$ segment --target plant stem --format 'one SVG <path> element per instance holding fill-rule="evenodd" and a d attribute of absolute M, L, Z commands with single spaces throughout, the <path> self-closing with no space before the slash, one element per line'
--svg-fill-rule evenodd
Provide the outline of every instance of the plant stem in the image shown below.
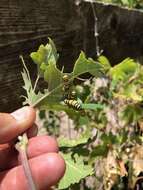
<path fill-rule="evenodd" d="M 33 90 L 35 93 L 35 90 L 37 86 L 37 84 L 39 80 L 40 76 L 38 75 L 35 82 Z"/>
<path fill-rule="evenodd" d="M 94 20 L 94 34 L 96 42 L 96 56 L 99 57 L 101 55 L 102 51 L 100 49 L 99 44 L 99 40 L 98 25 L 98 20 L 95 10 L 94 6 L 92 1 L 90 1 L 91 7 L 93 12 Z"/>
<path fill-rule="evenodd" d="M 31 171 L 28 160 L 27 155 L 27 148 L 28 140 L 26 132 L 25 134 L 24 132 L 23 136 L 20 136 L 18 137 L 20 141 L 16 144 L 16 148 L 18 151 L 20 155 L 21 161 L 24 171 L 28 184 L 29 188 L 29 190 L 37 190 L 36 184 L 34 182 Z"/>
<path fill-rule="evenodd" d="M 24 60 L 22 55 L 19 56 L 19 57 L 21 60 L 25 70 L 27 74 L 29 80 L 31 81 L 31 78 L 29 72 L 27 68 Z"/>

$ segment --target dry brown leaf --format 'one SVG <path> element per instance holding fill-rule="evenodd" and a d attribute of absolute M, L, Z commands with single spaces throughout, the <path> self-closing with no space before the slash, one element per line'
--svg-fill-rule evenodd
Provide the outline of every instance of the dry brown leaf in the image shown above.
<path fill-rule="evenodd" d="M 135 176 L 138 176 L 140 173 L 141 172 L 143 171 L 143 146 L 139 145 L 136 145 L 133 149 L 133 156 L 134 154 L 133 159 L 133 172 Z"/>
<path fill-rule="evenodd" d="M 138 122 L 140 130 L 143 132 L 143 120 L 141 120 Z"/>
<path fill-rule="evenodd" d="M 117 181 L 119 175 L 118 164 L 117 162 L 114 154 L 113 151 L 109 151 L 107 157 L 104 161 L 105 161 L 104 164 L 105 167 L 104 170 L 105 168 L 104 173 L 105 176 L 104 181 L 104 185 L 106 190 L 110 190 L 112 187 Z"/>
<path fill-rule="evenodd" d="M 128 174 L 127 170 L 126 170 L 124 162 L 122 160 L 118 160 L 118 163 L 121 177 L 127 176 Z"/>

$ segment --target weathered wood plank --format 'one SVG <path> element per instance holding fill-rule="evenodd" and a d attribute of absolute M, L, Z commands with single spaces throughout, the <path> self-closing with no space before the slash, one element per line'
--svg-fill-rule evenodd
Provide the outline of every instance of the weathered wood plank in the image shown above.
<path fill-rule="evenodd" d="M 42 43 L 46 43 L 48 36 L 52 37 L 55 41 L 58 47 L 58 50 L 61 51 L 65 49 L 63 56 L 67 56 L 67 51 L 69 56 L 71 50 L 72 52 L 72 47 L 67 49 L 67 43 L 68 39 L 72 39 L 74 37 L 74 33 L 80 26 L 76 25 L 76 27 L 70 31 L 68 28 L 73 22 L 70 24 L 72 17 L 76 15 L 76 11 L 72 6 L 71 2 L 67 0 L 54 0 L 56 1 L 38 0 L 34 1 L 28 0 L 23 1 L 13 0 L 2 0 L 0 3 L 0 17 L 1 15 L 0 24 L 0 98 L 1 96 L 0 105 L 0 111 L 11 111 L 15 109 L 21 105 L 21 100 L 20 96 L 22 93 L 22 79 L 20 73 L 22 66 L 19 59 L 19 55 L 23 54 L 30 69 L 32 74 L 34 74 L 36 70 L 35 66 L 30 66 L 31 62 L 27 57 L 30 52 L 38 47 Z"/>
<path fill-rule="evenodd" d="M 0 75 L 0 111 L 7 111 L 9 112 L 21 106 L 21 100 L 20 96 L 23 92 L 21 87 L 22 85 L 22 80 L 21 75 L 22 65 L 19 59 L 19 55 L 23 54 L 33 77 L 35 76 L 36 68 L 31 62 L 30 58 L 28 56 L 30 52 L 35 50 L 42 43 L 46 43 L 48 35 L 54 40 L 61 56 L 59 61 L 59 65 L 64 64 L 66 70 L 72 67 L 72 63 L 77 57 L 81 49 L 85 51 L 90 57 L 95 57 L 96 53 L 94 33 L 94 20 L 92 8 L 90 3 L 83 3 L 79 6 L 75 5 L 74 0 L 53 0 L 55 1 L 47 0 L 26 0 L 22 1 L 16 0 L 1 0 L 0 3 Z M 143 50 L 143 13 L 136 11 L 132 11 L 123 9 L 109 5 L 105 5 L 98 3 L 94 3 L 98 19 L 98 24 L 100 48 L 104 50 L 104 54 L 109 57 L 112 63 L 114 64 L 128 56 L 142 58 Z"/>

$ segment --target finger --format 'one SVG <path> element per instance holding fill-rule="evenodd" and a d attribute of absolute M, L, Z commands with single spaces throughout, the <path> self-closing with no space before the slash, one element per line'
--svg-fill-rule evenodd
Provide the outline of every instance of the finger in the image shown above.
<path fill-rule="evenodd" d="M 30 139 L 29 140 L 27 150 L 28 158 L 32 158 L 43 154 L 46 153 L 54 152 L 58 152 L 58 144 L 55 138 L 48 136 L 44 135 L 46 136 L 37 136 Z M 18 160 L 17 155 L 18 155 L 17 151 L 13 148 L 15 147 L 9 146 L 8 144 L 7 144 L 0 145 L 1 146 L 0 151 L 0 168 L 1 170 L 8 169 L 17 165 L 19 159 L 19 163 L 21 163 L 20 161 L 20 157 Z"/>
<path fill-rule="evenodd" d="M 33 178 L 39 190 L 40 189 L 45 189 L 56 184 L 64 174 L 65 170 L 65 163 L 61 156 L 59 154 L 55 153 L 49 153 L 30 159 L 29 164 L 30 162 L 30 166 L 33 176 Z M 16 190 L 14 189 L 26 190 L 29 188 L 28 187 L 25 175 L 22 166 L 18 166 L 6 172 L 1 173 L 0 176 L 0 189 L 3 190 L 9 190 L 7 189 Z"/>
<path fill-rule="evenodd" d="M 48 136 L 44 135 L 46 136 L 40 136 L 34 137 L 30 139 L 29 140 L 27 150 L 27 154 L 29 159 L 34 157 L 39 156 L 46 153 L 58 152 L 59 148 L 58 150 L 58 145 L 57 140 L 52 137 Z M 21 163 L 21 160 L 19 155 L 19 163 Z"/>
<path fill-rule="evenodd" d="M 26 131 L 28 138 L 31 138 L 37 135 L 38 131 L 38 127 L 34 122 L 33 126 Z"/>
<path fill-rule="evenodd" d="M 16 111 L 11 114 L 4 113 L 0 113 L 0 143 L 6 143 L 10 141 L 20 134 L 25 131 L 32 126 L 35 120 L 36 115 L 35 110 L 31 107 L 26 106 Z"/>
<path fill-rule="evenodd" d="M 56 152 L 58 152 L 59 148 L 58 150 L 58 144 L 55 138 L 54 138 L 50 136 L 45 135 L 41 136 L 37 136 L 30 139 L 29 139 L 27 151 L 28 155 L 28 158 L 30 158 L 38 156 L 45 153 Z"/>
<path fill-rule="evenodd" d="M 18 155 L 15 149 L 11 145 L 7 144 L 2 144 L 4 145 L 0 145 L 0 171 L 4 171 L 3 170 L 11 168 L 13 165 L 17 164 L 17 155 Z"/>
<path fill-rule="evenodd" d="M 12 143 L 0 144 L 0 171 L 7 169 L 8 169 L 17 165 L 18 164 L 18 160 L 17 155 L 18 157 L 18 153 L 15 149 L 15 145 L 14 141 L 10 142 Z M 27 130 L 27 134 L 28 138 L 35 136 L 36 136 L 38 129 L 36 125 L 34 124 L 32 127 Z M 32 153 L 33 155 L 33 152 Z"/>

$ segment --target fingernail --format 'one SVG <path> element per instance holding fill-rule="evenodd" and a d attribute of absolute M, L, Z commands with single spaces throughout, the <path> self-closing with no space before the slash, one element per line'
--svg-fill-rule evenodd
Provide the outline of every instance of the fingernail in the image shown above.
<path fill-rule="evenodd" d="M 29 114 L 30 110 L 28 106 L 21 108 L 10 114 L 16 119 L 16 120 L 21 122 L 25 120 Z"/>

